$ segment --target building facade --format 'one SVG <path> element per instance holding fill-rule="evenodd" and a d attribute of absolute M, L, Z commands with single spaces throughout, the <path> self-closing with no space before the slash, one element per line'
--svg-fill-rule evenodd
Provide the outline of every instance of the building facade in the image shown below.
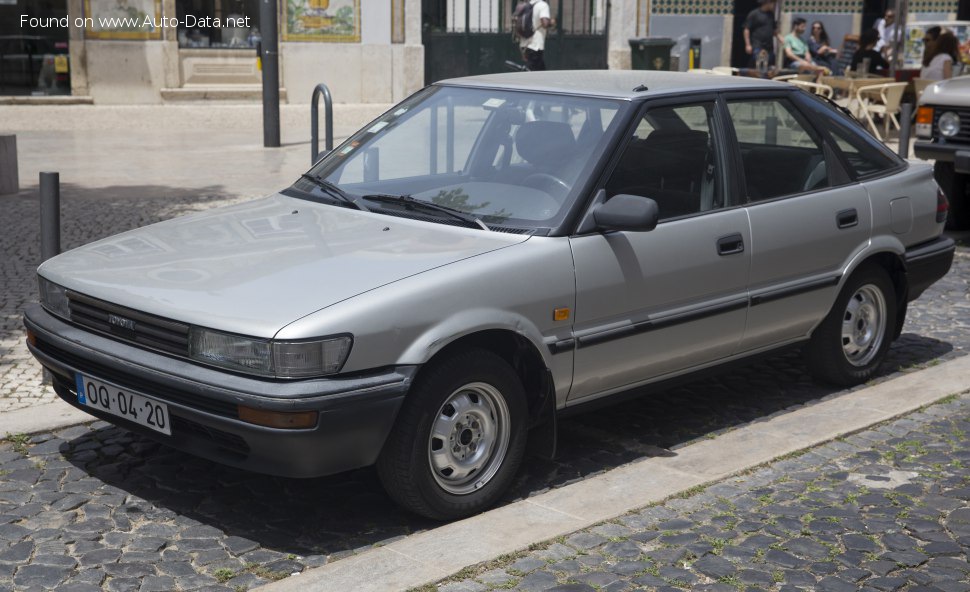
<path fill-rule="evenodd" d="M 206 99 L 258 100 L 262 81 L 256 49 L 261 40 L 260 0 L 0 0 L 0 95 L 70 95 L 103 104 L 156 103 Z M 517 0 L 277 0 L 280 47 L 281 96 L 289 103 L 309 103 L 315 85 L 326 82 L 336 102 L 396 102 L 438 78 L 506 70 L 508 61 L 521 61 L 511 27 L 511 15 Z M 547 63 L 552 68 L 631 68 L 631 38 L 668 37 L 675 42 L 672 53 L 681 70 L 746 62 L 741 34 L 745 14 L 757 7 L 757 0 L 548 0 L 558 25 L 547 40 Z M 868 26 L 895 0 L 782 0 L 780 27 L 785 34 L 794 15 L 823 22 L 834 44 Z M 909 0 L 909 20 L 949 21 L 970 10 L 969 0 Z"/>

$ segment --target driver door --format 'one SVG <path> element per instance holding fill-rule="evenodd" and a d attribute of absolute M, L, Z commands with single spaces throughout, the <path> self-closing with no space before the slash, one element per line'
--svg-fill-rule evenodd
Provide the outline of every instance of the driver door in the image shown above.
<path fill-rule="evenodd" d="M 713 97 L 693 103 L 652 106 L 643 112 L 605 185 L 607 198 L 619 194 L 634 194 L 654 199 L 659 205 L 660 221 L 654 230 L 646 232 L 602 232 L 570 238 L 576 269 L 577 293 L 574 330 L 577 344 L 571 401 L 604 395 L 728 357 L 735 352 L 743 333 L 747 310 L 747 286 L 750 263 L 750 231 L 746 214 L 728 190 L 730 177 L 718 140 L 723 122 Z"/>

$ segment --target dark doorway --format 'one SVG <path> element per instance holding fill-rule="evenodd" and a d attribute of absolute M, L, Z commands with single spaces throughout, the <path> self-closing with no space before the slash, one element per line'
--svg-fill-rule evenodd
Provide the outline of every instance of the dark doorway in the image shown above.
<path fill-rule="evenodd" d="M 734 5 L 734 19 L 732 53 L 732 66 L 737 67 L 749 67 L 750 56 L 746 53 L 743 33 L 744 23 L 748 14 L 759 7 L 759 0 L 735 0 Z"/>
<path fill-rule="evenodd" d="M 71 94 L 68 49 L 69 36 L 67 0 L 16 0 L 11 4 L 3 3 L 0 7 L 0 95 L 67 95 Z"/>

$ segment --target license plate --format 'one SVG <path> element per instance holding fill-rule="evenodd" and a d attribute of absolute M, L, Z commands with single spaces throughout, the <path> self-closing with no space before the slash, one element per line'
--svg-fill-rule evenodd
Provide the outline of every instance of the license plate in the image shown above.
<path fill-rule="evenodd" d="M 78 402 L 84 406 L 114 415 L 161 433 L 171 435 L 168 408 L 166 404 L 108 383 L 88 377 L 78 373 L 76 377 Z"/>

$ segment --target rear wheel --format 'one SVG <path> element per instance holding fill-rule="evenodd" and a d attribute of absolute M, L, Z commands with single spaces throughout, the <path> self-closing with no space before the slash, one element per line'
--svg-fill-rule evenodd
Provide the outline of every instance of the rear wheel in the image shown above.
<path fill-rule="evenodd" d="M 842 386 L 851 386 L 865 382 L 874 375 L 885 356 L 891 342 L 893 333 L 891 323 L 895 321 L 897 305 L 894 286 L 888 274 L 882 267 L 872 264 L 859 269 L 849 278 L 830 312 L 815 331 L 806 350 L 807 360 L 813 376 L 821 381 Z"/>
<path fill-rule="evenodd" d="M 970 175 L 956 173 L 953 162 L 941 162 L 937 161 L 934 166 L 934 176 L 949 201 L 949 210 L 946 222 L 946 229 L 953 230 L 965 230 L 970 229 Z"/>
<path fill-rule="evenodd" d="M 525 454 L 527 411 L 524 390 L 515 371 L 499 356 L 485 350 L 470 350 L 441 361 L 426 370 L 413 386 L 377 463 L 378 472 L 388 494 L 406 509 L 433 519 L 444 520 L 459 518 L 481 511 L 495 502 L 511 482 Z"/>

